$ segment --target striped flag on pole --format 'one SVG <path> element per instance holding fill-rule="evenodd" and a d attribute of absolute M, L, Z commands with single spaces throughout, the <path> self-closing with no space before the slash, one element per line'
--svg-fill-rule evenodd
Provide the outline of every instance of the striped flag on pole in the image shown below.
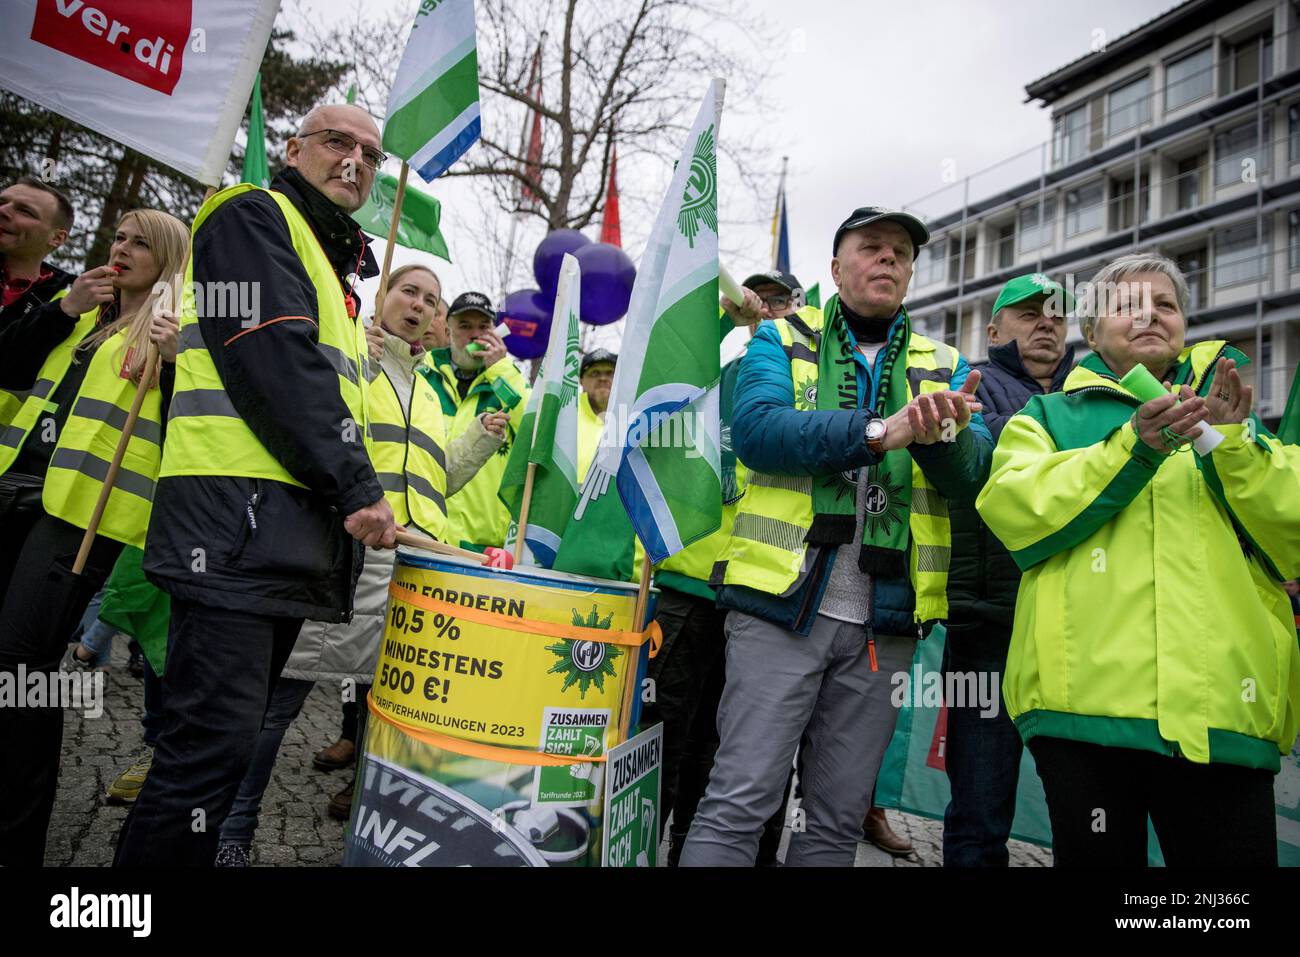
<path fill-rule="evenodd" d="M 784 272 L 790 272 L 790 256 L 786 205 L 785 182 L 785 166 L 784 160 L 772 225 L 773 245 L 772 268 Z"/>
<path fill-rule="evenodd" d="M 600 447 L 586 480 L 564 543 L 569 548 L 571 536 L 600 536 L 600 529 L 584 527 L 606 510 L 591 505 L 605 499 L 613 483 L 650 561 L 656 564 L 719 527 L 722 501 L 719 441 L 718 255 L 717 138 L 725 81 L 712 81 L 683 150 L 651 234 L 632 291 L 625 332 Z"/>
<path fill-rule="evenodd" d="M 548 345 L 539 382 L 534 386 L 500 483 L 499 495 L 510 511 L 515 522 L 519 522 L 529 463 L 536 466 L 523 538 L 536 564 L 551 568 L 578 496 L 578 420 L 580 351 L 579 347 L 580 269 L 575 257 L 566 253 L 562 261 Z"/>
<path fill-rule="evenodd" d="M 428 183 L 446 171 L 481 135 L 474 5 L 473 0 L 442 0 L 437 4 L 423 3 L 418 11 L 389 96 L 382 148 L 406 161 Z"/>

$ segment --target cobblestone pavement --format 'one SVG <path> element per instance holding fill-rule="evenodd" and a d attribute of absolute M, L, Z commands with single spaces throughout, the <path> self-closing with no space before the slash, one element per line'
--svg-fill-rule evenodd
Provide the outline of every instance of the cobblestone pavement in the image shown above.
<path fill-rule="evenodd" d="M 141 750 L 142 683 L 128 674 L 126 642 L 120 639 L 114 643 L 111 672 L 105 675 L 104 713 L 91 719 L 71 710 L 65 711 L 62 766 L 46 851 L 46 865 L 104 866 L 111 862 L 113 849 L 126 809 L 108 804 L 103 797 L 111 781 L 131 764 Z M 332 866 L 340 863 L 344 825 L 327 817 L 326 808 L 329 798 L 346 784 L 348 772 L 319 773 L 311 764 L 311 756 L 337 738 L 341 718 L 337 689 L 321 682 L 310 695 L 302 712 L 287 731 L 261 813 L 253 854 L 254 865 Z M 889 810 L 888 817 L 894 830 L 912 841 L 916 853 L 899 859 L 865 843 L 859 845 L 855 866 L 939 866 L 942 852 L 942 822 Z M 1050 850 L 1013 840 L 1010 845 L 1012 866 L 1051 866 Z"/>

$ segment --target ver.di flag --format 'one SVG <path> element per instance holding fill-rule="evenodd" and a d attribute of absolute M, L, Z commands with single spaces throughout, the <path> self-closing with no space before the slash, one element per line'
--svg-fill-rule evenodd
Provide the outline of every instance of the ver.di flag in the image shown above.
<path fill-rule="evenodd" d="M 138 151 L 209 186 L 219 186 L 279 9 L 279 0 L 171 0 L 150 3 L 126 0 L 5 0 L 0 38 L 0 86 Z M 49 171 L 58 182 L 58 168 Z"/>
<path fill-rule="evenodd" d="M 725 81 L 712 81 L 691 130 L 652 231 L 632 292 L 623 342 L 600 448 L 584 484 L 564 546 L 601 536 L 600 526 L 591 527 L 592 505 L 603 502 L 614 484 L 650 563 L 658 563 L 719 527 L 721 512 L 719 433 L 718 260 L 716 146 Z"/>
<path fill-rule="evenodd" d="M 513 520 L 518 523 L 529 462 L 536 465 L 524 539 L 536 565 L 552 568 L 567 524 L 577 501 L 578 418 L 580 350 L 579 346 L 580 270 L 577 258 L 566 253 L 561 266 L 550 334 L 540 380 L 533 388 L 501 482 L 499 496 L 509 509 Z"/>
<path fill-rule="evenodd" d="M 389 97 L 382 141 L 384 149 L 407 161 L 427 183 L 444 173 L 480 137 L 480 118 L 474 0 L 443 0 L 437 3 L 422 3 L 414 21 Z"/>

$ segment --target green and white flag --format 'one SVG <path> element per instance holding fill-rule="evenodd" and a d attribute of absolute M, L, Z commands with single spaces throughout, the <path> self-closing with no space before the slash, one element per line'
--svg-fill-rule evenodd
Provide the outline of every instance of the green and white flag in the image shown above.
<path fill-rule="evenodd" d="M 404 194 L 396 240 L 399 245 L 430 253 L 451 262 L 446 242 L 440 231 L 441 204 L 438 199 L 408 184 Z M 398 178 L 383 172 L 377 172 L 367 202 L 352 216 L 367 233 L 381 239 L 387 239 L 398 182 Z"/>
<path fill-rule="evenodd" d="M 603 506 L 614 486 L 651 563 L 656 564 L 719 527 L 722 501 L 719 442 L 718 254 L 717 139 L 725 81 L 718 79 L 710 85 L 688 137 L 637 272 L 600 448 L 586 479 L 564 542 L 565 551 L 597 546 L 606 533 Z"/>
<path fill-rule="evenodd" d="M 427 183 L 432 181 L 448 169 L 481 136 L 474 0 L 441 0 L 420 5 L 389 96 L 382 142 L 384 149 L 408 162 Z"/>
<path fill-rule="evenodd" d="M 578 498 L 577 476 L 579 371 L 581 355 L 579 343 L 580 268 L 576 257 L 566 253 L 562 262 L 549 338 L 539 382 L 532 391 L 500 485 L 499 496 L 510 511 L 513 521 L 518 523 L 529 463 L 537 464 L 524 539 L 536 565 L 552 568 L 566 527 Z"/>
<path fill-rule="evenodd" d="M 1277 437 L 1284 443 L 1300 445 L 1300 366 L 1297 366 L 1288 401 L 1280 420 L 1277 433 Z"/>
<path fill-rule="evenodd" d="M 259 72 L 255 80 L 252 94 L 248 135 L 241 173 L 241 182 L 250 183 L 264 189 L 269 187 L 270 177 L 266 150 L 265 127 Z"/>

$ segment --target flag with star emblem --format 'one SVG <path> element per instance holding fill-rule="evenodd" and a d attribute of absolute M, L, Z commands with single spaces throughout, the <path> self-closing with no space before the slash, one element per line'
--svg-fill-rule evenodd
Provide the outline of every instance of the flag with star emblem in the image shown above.
<path fill-rule="evenodd" d="M 523 537 L 534 564 L 552 568 L 562 535 L 578 500 L 577 462 L 578 456 L 578 409 L 580 350 L 579 346 L 580 270 L 577 258 L 566 253 L 562 263 L 549 339 L 538 386 L 532 391 L 500 485 L 499 496 L 510 511 L 514 524 L 519 522 L 529 463 L 537 465 Z"/>
<path fill-rule="evenodd" d="M 624 336 L 599 449 L 584 484 L 555 567 L 584 574 L 599 574 L 589 556 L 599 549 L 602 527 L 613 518 L 609 502 L 615 489 L 650 562 L 657 563 L 719 527 L 722 501 L 719 426 L 718 269 L 717 139 L 725 81 L 712 81 L 688 136 L 653 229 L 632 290 Z"/>

